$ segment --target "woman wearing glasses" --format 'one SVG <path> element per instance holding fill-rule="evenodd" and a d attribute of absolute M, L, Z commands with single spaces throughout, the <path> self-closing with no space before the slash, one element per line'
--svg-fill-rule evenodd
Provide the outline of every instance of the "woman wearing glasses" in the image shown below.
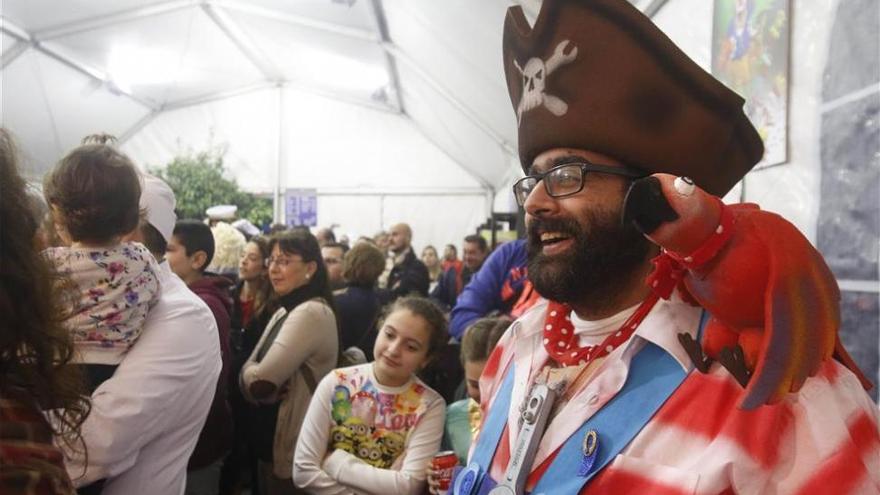
<path fill-rule="evenodd" d="M 316 238 L 307 232 L 298 231 L 281 234 L 270 241 L 270 257 L 266 259 L 269 279 L 276 295 L 271 305 L 276 308 L 252 354 L 242 368 L 240 379 L 241 390 L 249 401 L 262 405 L 253 419 L 258 431 L 256 440 L 259 463 L 259 493 L 271 495 L 297 493 L 291 479 L 293 454 L 300 427 L 317 382 L 337 364 L 338 352 L 337 326 L 327 274 Z"/>

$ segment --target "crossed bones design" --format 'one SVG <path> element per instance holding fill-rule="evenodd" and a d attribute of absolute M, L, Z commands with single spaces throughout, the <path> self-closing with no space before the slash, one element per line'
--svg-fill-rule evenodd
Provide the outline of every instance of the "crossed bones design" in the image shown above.
<path fill-rule="evenodd" d="M 569 44 L 569 40 L 564 40 L 557 45 L 553 54 L 545 61 L 537 57 L 530 58 L 523 69 L 514 58 L 513 63 L 522 75 L 523 81 L 523 92 L 517 110 L 518 123 L 520 123 L 524 113 L 542 105 L 555 116 L 561 116 L 568 112 L 568 104 L 560 98 L 545 92 L 547 78 L 558 68 L 575 60 L 578 50 L 576 46 L 569 52 L 564 53 Z"/>

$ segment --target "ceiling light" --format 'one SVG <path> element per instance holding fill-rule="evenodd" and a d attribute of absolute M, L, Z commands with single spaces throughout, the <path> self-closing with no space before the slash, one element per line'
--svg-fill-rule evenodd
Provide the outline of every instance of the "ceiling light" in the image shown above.
<path fill-rule="evenodd" d="M 107 70 L 111 82 L 124 91 L 130 92 L 134 86 L 162 84 L 181 79 L 182 73 L 178 68 L 180 56 L 170 51 L 146 47 L 139 47 L 127 45 L 116 45 L 110 51 Z"/>

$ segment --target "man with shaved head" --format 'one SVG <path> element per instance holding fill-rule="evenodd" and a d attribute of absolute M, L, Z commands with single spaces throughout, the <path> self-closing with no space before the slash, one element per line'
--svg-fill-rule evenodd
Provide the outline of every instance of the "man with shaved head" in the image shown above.
<path fill-rule="evenodd" d="M 389 248 L 393 266 L 388 277 L 387 288 L 389 292 L 388 299 L 390 301 L 404 295 L 415 294 L 426 297 L 428 292 L 429 283 L 429 276 L 427 268 L 416 256 L 411 247 L 412 231 L 409 225 L 405 223 L 398 223 L 391 227 L 389 234 Z"/>

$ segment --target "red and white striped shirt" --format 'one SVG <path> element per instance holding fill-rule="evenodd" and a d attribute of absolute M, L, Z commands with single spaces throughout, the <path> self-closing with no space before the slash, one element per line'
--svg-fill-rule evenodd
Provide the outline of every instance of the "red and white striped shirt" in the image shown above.
<path fill-rule="evenodd" d="M 714 362 L 708 374 L 692 372 L 636 437 L 607 467 L 581 490 L 581 494 L 728 494 L 732 493 L 815 494 L 880 494 L 880 431 L 877 408 L 854 375 L 836 361 L 830 361 L 795 394 L 789 394 L 782 402 L 745 412 L 736 407 L 744 391 L 725 368 Z M 612 352 L 548 424 L 537 452 L 526 489 L 530 491 L 565 441 L 623 387 L 632 357 L 649 341 L 667 351 L 686 371 L 692 364 L 676 336 L 684 331 L 695 337 L 701 310 L 679 301 L 659 301 L 630 340 Z M 510 365 L 515 364 L 515 378 L 507 425 L 517 425 L 518 410 L 534 378 L 548 360 L 542 344 L 542 331 L 547 303 L 543 300 L 515 322 L 502 339 L 489 359 L 480 381 L 482 408 L 490 407 Z M 500 480 L 507 465 L 518 433 L 513 429 L 504 430 L 490 470 L 493 479 Z M 575 333 L 584 331 L 575 322 Z"/>

